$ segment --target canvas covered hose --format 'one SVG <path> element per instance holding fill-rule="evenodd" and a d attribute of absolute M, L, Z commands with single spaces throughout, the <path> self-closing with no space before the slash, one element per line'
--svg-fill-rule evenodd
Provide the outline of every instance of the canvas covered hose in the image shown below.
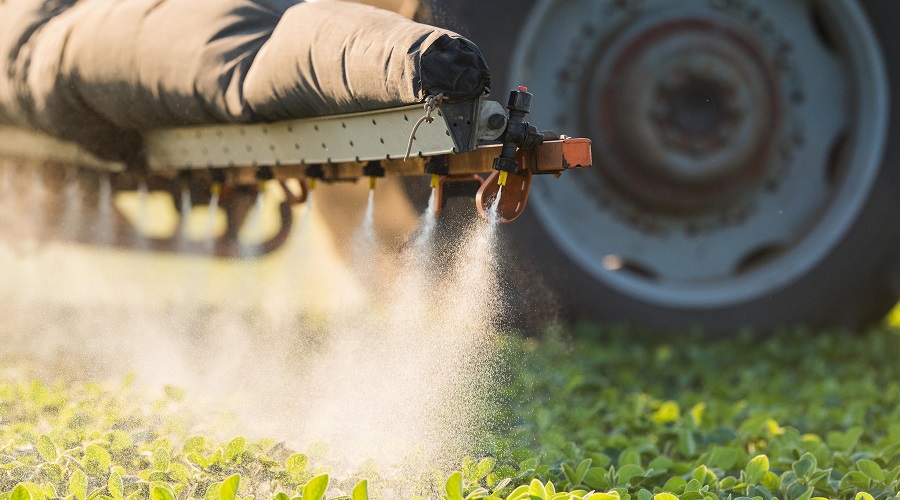
<path fill-rule="evenodd" d="M 0 0 L 0 123 L 35 129 L 78 143 L 103 158 L 140 162 L 140 132 L 149 129 L 199 124 L 261 122 L 366 111 L 422 102 L 427 96 L 442 93 L 450 100 L 461 100 L 483 95 L 490 87 L 489 70 L 477 46 L 455 33 L 415 22 L 397 14 L 361 4 L 338 1 L 306 2 L 295 0 L 223 0 L 209 3 L 185 0 Z"/>

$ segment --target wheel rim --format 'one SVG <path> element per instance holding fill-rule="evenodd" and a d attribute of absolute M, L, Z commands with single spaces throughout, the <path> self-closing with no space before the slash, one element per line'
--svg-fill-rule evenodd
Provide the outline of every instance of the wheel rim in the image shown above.
<path fill-rule="evenodd" d="M 536 95 L 531 119 L 570 134 L 578 132 L 594 139 L 595 171 L 533 184 L 533 210 L 553 240 L 585 273 L 627 297 L 660 306 L 697 309 L 723 308 L 769 295 L 804 276 L 844 238 L 867 201 L 880 168 L 888 124 L 888 82 L 878 42 L 860 5 L 850 0 L 764 2 L 760 0 L 641 0 L 544 0 L 537 5 L 520 37 L 512 60 L 511 83 L 527 85 Z"/>

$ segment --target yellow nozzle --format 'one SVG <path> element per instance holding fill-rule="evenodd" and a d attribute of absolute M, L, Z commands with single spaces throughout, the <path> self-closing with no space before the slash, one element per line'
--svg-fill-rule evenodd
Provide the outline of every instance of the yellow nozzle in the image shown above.
<path fill-rule="evenodd" d="M 374 190 L 376 188 L 377 182 L 377 177 L 371 176 L 373 177 L 369 177 L 369 188 L 370 190 Z"/>
<path fill-rule="evenodd" d="M 431 177 L 430 188 L 434 189 L 438 188 L 440 183 L 440 176 L 434 173 Z"/>
<path fill-rule="evenodd" d="M 499 174 L 498 179 L 498 183 L 500 186 L 504 186 L 507 184 L 508 172 L 504 171 L 500 171 Z"/>
<path fill-rule="evenodd" d="M 214 182 L 211 187 L 211 193 L 216 196 L 220 196 L 221 192 L 221 184 L 217 182 Z"/>
<path fill-rule="evenodd" d="M 311 190 L 315 190 L 317 181 L 317 178 L 313 177 L 311 177 L 309 183 L 309 189 Z"/>

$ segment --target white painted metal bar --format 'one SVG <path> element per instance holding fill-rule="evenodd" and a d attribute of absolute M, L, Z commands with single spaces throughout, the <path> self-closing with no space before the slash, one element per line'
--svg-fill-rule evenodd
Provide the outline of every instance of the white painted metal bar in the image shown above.
<path fill-rule="evenodd" d="M 416 121 L 425 114 L 421 105 L 354 114 L 284 121 L 262 124 L 200 126 L 152 131 L 144 134 L 150 170 L 196 168 L 220 168 L 238 166 L 269 166 L 381 160 L 401 158 L 405 154 L 410 134 Z M 443 116 L 436 116 L 432 123 L 423 123 L 417 131 L 411 155 L 429 156 L 454 152 L 454 144 Z"/>

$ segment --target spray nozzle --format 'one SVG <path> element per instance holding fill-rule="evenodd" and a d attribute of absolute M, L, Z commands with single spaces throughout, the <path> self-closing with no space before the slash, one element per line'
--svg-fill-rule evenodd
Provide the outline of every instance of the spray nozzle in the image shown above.
<path fill-rule="evenodd" d="M 226 181 L 226 176 L 224 172 L 220 170 L 212 169 L 210 171 L 211 183 L 210 190 L 211 194 L 216 196 L 220 196 L 222 192 L 222 188 Z"/>
<path fill-rule="evenodd" d="M 258 169 L 255 175 L 258 181 L 266 181 L 274 179 L 274 173 L 272 169 L 267 166 L 263 166 Z"/>
<path fill-rule="evenodd" d="M 426 174 L 431 174 L 431 178 L 430 187 L 433 189 L 437 189 L 440 184 L 440 177 L 449 175 L 449 164 L 446 155 L 439 155 L 430 159 L 424 166 L 424 170 Z"/>
<path fill-rule="evenodd" d="M 377 182 L 377 178 L 385 176 L 385 170 L 380 161 L 370 161 L 363 169 L 363 175 L 369 177 L 369 186 L 370 190 L 374 190 Z"/>
<path fill-rule="evenodd" d="M 263 191 L 265 186 L 265 182 L 266 182 L 275 178 L 274 173 L 271 168 L 267 166 L 263 166 L 258 169 L 255 175 L 258 182 L 258 190 Z"/>
<path fill-rule="evenodd" d="M 189 188 L 191 181 L 191 172 L 184 170 L 178 173 L 178 180 L 179 186 L 183 189 Z"/>
<path fill-rule="evenodd" d="M 310 179 L 309 186 L 310 190 L 314 190 L 316 186 L 318 180 L 324 179 L 324 169 L 321 164 L 309 165 L 305 170 L 305 176 Z"/>

